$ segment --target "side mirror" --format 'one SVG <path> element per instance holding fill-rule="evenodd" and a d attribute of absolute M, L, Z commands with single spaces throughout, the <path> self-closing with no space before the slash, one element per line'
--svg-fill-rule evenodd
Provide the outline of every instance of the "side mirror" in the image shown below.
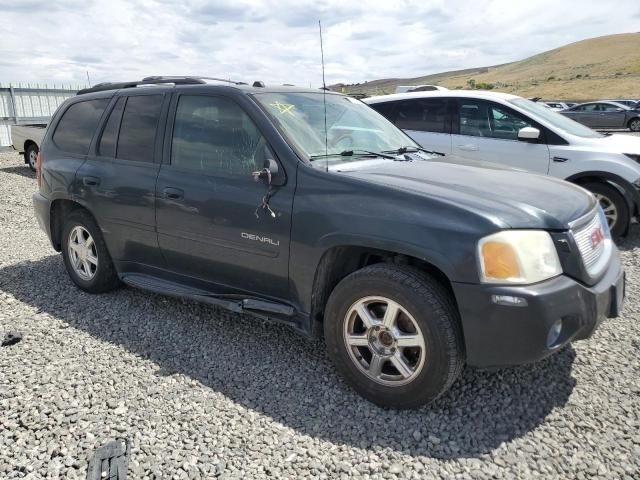
<path fill-rule="evenodd" d="M 540 135 L 540 130 L 536 128 L 530 127 L 524 127 L 518 131 L 518 139 L 522 141 L 528 141 L 530 142 L 539 139 Z"/>
<path fill-rule="evenodd" d="M 615 109 L 615 112 L 623 112 L 624 110 L 625 109 L 619 107 Z"/>
<path fill-rule="evenodd" d="M 274 180 L 278 175 L 279 169 L 277 162 L 271 158 L 265 159 L 263 168 L 259 171 L 253 172 L 253 176 L 255 181 L 262 180 L 266 181 L 268 185 L 275 183 Z"/>

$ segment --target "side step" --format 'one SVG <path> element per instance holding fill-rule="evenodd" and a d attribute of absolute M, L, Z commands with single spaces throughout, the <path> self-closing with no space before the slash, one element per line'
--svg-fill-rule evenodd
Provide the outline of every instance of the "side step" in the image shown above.
<path fill-rule="evenodd" d="M 186 286 L 147 275 L 137 274 L 125 274 L 121 280 L 128 285 L 133 287 L 151 291 L 155 293 L 182 298 L 186 298 L 218 306 L 237 313 L 252 313 L 261 316 L 268 313 L 291 318 L 295 313 L 294 308 L 288 305 L 254 298 L 245 298 L 241 295 L 225 294 L 216 294 L 199 289 L 191 288 Z"/>

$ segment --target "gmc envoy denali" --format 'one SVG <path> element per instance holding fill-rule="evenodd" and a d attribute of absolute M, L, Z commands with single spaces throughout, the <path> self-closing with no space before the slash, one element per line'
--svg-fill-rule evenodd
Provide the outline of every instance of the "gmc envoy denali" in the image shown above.
<path fill-rule="evenodd" d="M 250 85 L 192 77 L 150 77 L 136 82 L 97 85 L 66 101 L 56 112 L 46 132 L 38 161 L 38 191 L 33 198 L 38 221 L 62 256 L 69 275 L 78 287 L 90 293 L 106 292 L 124 284 L 164 294 L 187 298 L 285 323 L 310 337 L 324 336 L 330 356 L 346 381 L 360 394 L 379 405 L 406 408 L 430 402 L 449 388 L 465 364 L 475 367 L 494 367 L 538 361 L 573 341 L 589 337 L 603 318 L 617 316 L 624 298 L 624 274 L 602 210 L 589 192 L 566 182 L 527 173 L 450 164 L 423 149 L 382 116 L 356 99 L 334 93 L 290 87 L 266 88 L 260 81 Z"/>

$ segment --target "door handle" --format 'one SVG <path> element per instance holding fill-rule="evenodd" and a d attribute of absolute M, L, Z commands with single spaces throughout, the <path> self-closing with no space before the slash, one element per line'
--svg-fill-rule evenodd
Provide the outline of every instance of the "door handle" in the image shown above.
<path fill-rule="evenodd" d="M 467 151 L 478 151 L 478 149 L 477 145 L 471 144 L 464 144 L 462 145 L 458 145 L 458 147 L 460 150 Z"/>
<path fill-rule="evenodd" d="M 91 176 L 84 176 L 82 180 L 84 185 L 87 186 L 95 186 L 99 185 L 100 181 L 101 180 L 97 177 Z"/>
<path fill-rule="evenodd" d="M 184 191 L 180 189 L 171 187 L 166 187 L 163 191 L 164 197 L 173 200 L 180 200 L 184 198 Z"/>

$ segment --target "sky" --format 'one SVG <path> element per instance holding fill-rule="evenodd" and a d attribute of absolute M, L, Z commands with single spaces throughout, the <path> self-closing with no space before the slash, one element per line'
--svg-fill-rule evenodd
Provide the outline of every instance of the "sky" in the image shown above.
<path fill-rule="evenodd" d="M 636 0 L 520 0 L 383 1 L 231 0 L 206 1 L 192 0 L 0 0 L 0 84 L 12 81 L 87 83 L 87 71 L 92 84 L 105 81 L 133 80 L 152 75 L 197 75 L 219 77 L 251 82 L 261 80 L 268 84 L 292 83 L 297 85 L 318 87 L 322 84 L 318 19 L 323 22 L 326 83 L 352 83 L 388 77 L 412 77 L 449 70 L 493 65 L 517 60 L 585 38 L 640 30 L 640 3 Z"/>

